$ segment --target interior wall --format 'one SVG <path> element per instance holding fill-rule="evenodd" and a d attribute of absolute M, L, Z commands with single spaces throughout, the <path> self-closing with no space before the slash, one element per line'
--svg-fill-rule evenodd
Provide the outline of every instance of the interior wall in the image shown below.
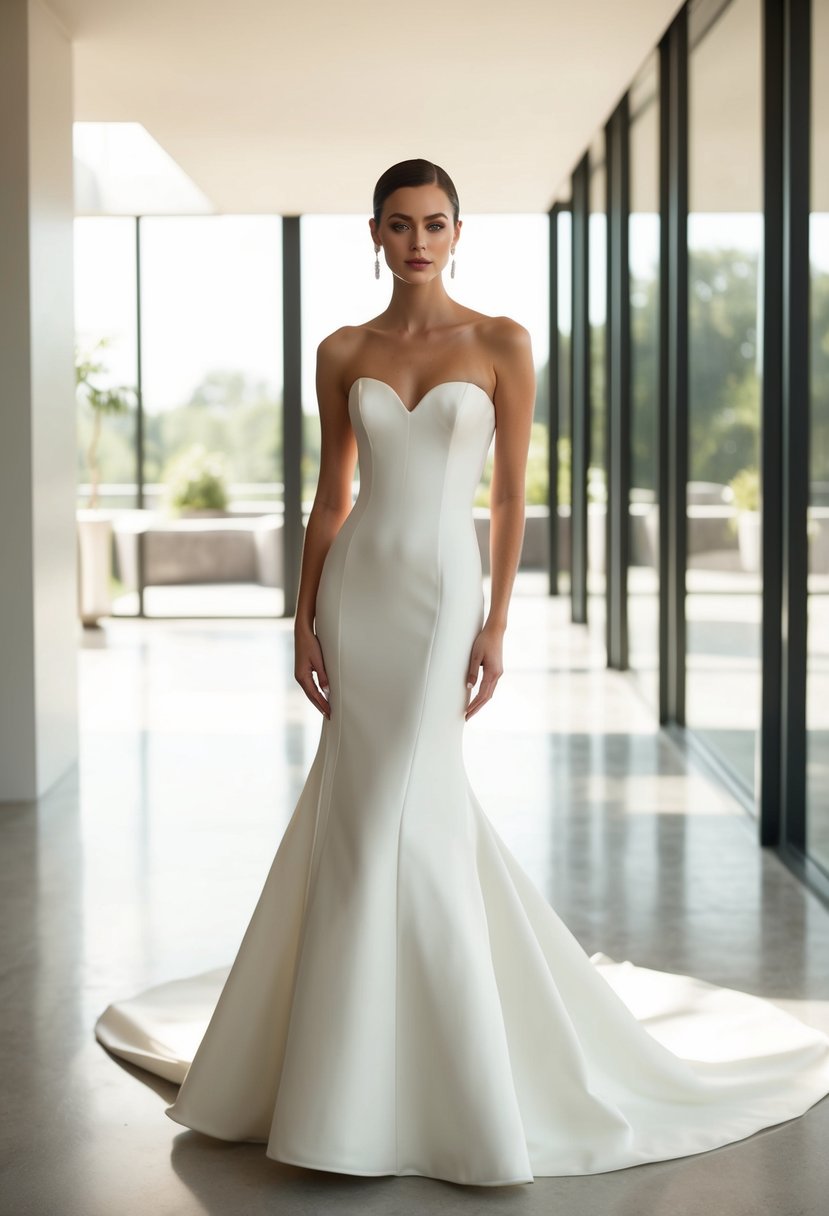
<path fill-rule="evenodd" d="M 72 50 L 70 41 L 41 0 L 5 0 L 0 6 L 0 395 L 0 803 L 38 798 L 77 761 L 77 653 L 79 637 L 75 508 L 75 416 L 73 350 Z"/>

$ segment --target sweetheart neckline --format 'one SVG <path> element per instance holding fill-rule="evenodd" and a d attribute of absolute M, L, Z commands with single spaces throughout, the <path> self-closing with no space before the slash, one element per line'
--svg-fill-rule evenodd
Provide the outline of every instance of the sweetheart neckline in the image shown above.
<path fill-rule="evenodd" d="M 350 399 L 352 391 L 361 380 L 368 380 L 385 386 L 394 396 L 405 413 L 410 416 L 416 413 L 427 398 L 438 389 L 455 384 L 461 384 L 478 389 L 486 398 L 495 411 L 495 406 L 491 396 L 481 386 L 474 382 L 462 380 L 452 380 L 441 382 L 428 389 L 414 406 L 410 410 L 405 404 L 395 389 L 385 381 L 378 378 L 364 375 L 357 377 L 349 388 L 348 397 Z"/>

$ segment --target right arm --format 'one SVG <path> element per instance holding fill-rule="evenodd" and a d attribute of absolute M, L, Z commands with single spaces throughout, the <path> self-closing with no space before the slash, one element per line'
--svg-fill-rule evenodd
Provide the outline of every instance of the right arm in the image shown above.
<path fill-rule="evenodd" d="M 305 531 L 294 627 L 295 641 L 295 677 L 310 700 L 326 717 L 330 717 L 330 705 L 314 681 L 315 671 L 321 688 L 328 690 L 328 682 L 319 641 L 315 632 L 316 596 L 323 564 L 330 545 L 352 507 L 352 483 L 356 461 L 356 441 L 349 418 L 347 397 L 342 387 L 341 374 L 343 350 L 342 331 L 338 330 L 324 339 L 317 348 L 316 383 L 321 429 L 321 452 L 319 476 L 314 500 Z"/>

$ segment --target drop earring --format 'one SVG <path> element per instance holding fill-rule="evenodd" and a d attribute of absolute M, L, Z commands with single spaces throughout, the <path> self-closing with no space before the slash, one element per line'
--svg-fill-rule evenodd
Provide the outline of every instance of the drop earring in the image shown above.
<path fill-rule="evenodd" d="M 379 250 L 379 247 L 375 246 L 375 279 L 379 279 L 380 275 Z"/>
<path fill-rule="evenodd" d="M 453 255 L 450 274 L 450 278 L 454 279 L 455 275 L 455 265 L 454 252 L 454 248 L 450 251 Z"/>

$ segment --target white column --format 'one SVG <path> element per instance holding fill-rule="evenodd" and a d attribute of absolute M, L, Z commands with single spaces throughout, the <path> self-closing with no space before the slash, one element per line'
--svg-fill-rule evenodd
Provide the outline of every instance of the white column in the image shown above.
<path fill-rule="evenodd" d="M 0 803 L 34 799 L 46 792 L 77 760 L 77 654 L 81 629 L 78 618 L 75 506 L 75 410 L 73 356 L 73 305 L 72 50 L 69 38 L 41 0 L 0 0 Z"/>

